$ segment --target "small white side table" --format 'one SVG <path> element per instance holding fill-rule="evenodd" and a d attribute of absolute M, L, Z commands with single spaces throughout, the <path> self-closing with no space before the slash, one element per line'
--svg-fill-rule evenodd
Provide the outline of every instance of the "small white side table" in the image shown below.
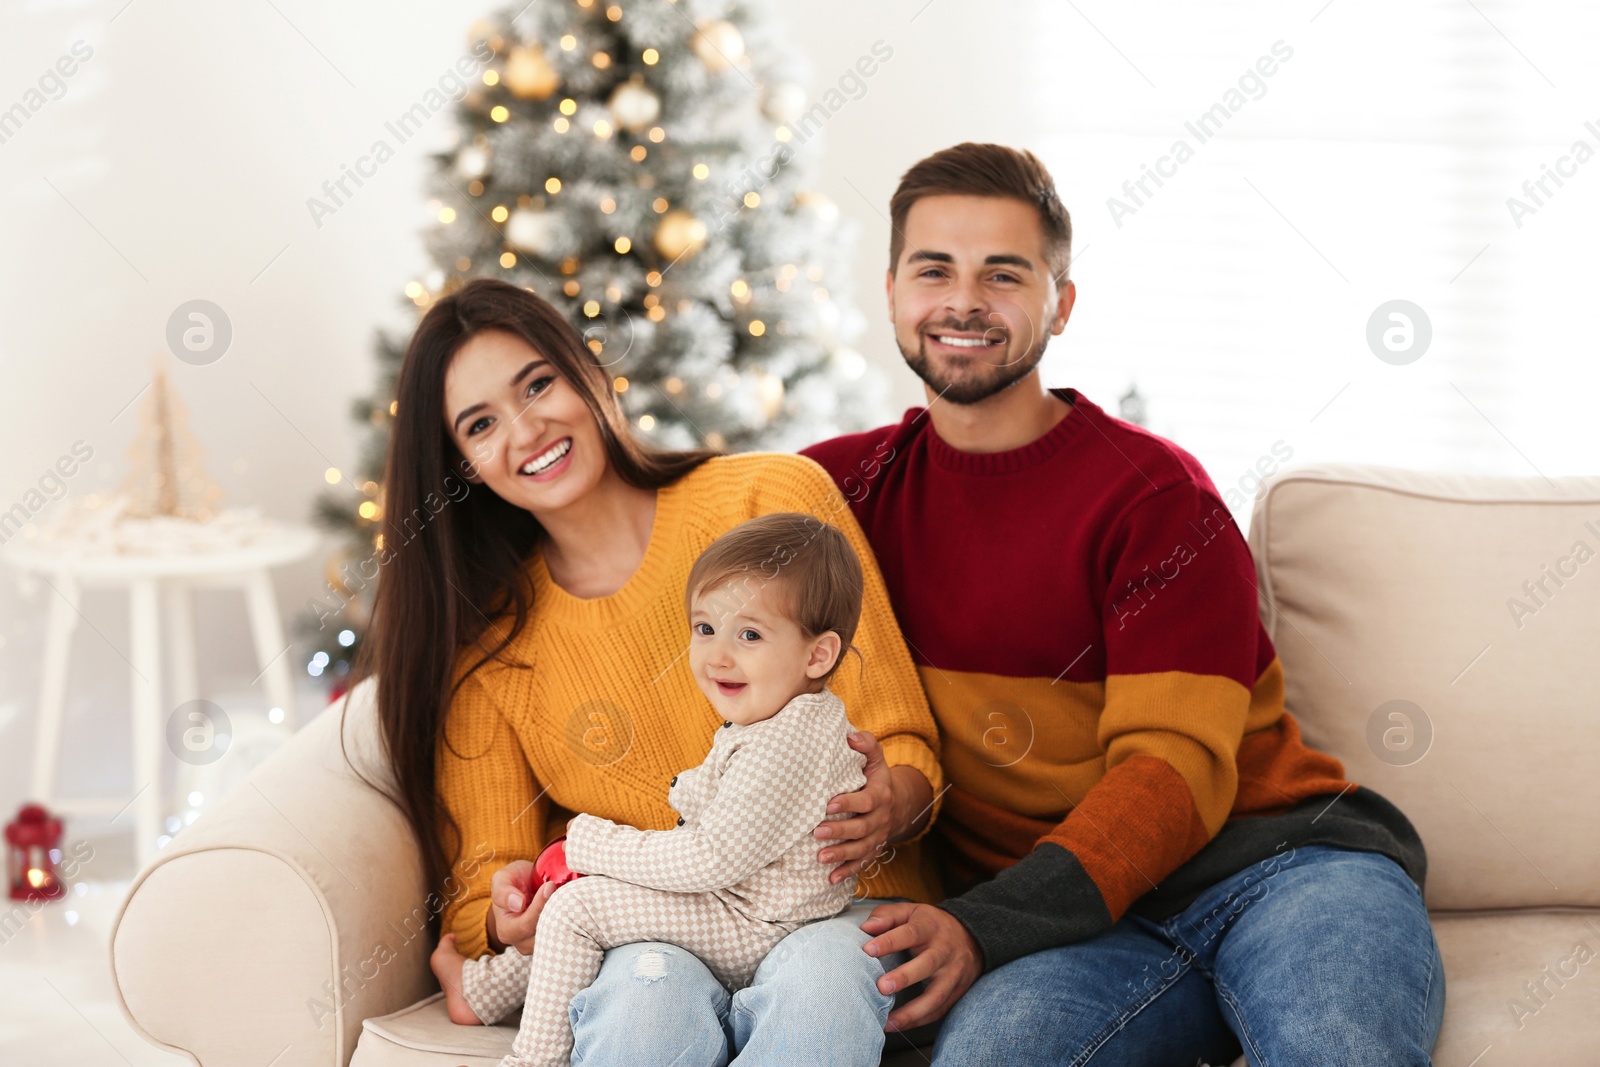
<path fill-rule="evenodd" d="M 41 577 L 52 587 L 35 749 L 33 800 L 69 812 L 118 812 L 137 804 L 136 848 L 141 867 L 154 857 L 162 819 L 161 758 L 165 729 L 162 700 L 162 642 L 160 606 L 165 601 L 175 672 L 166 694 L 180 702 L 199 698 L 191 590 L 203 587 L 239 588 L 244 592 L 258 662 L 271 706 L 283 709 L 287 726 L 294 729 L 294 693 L 286 641 L 270 578 L 270 569 L 306 557 L 319 542 L 315 530 L 302 526 L 266 522 L 245 547 L 193 550 L 178 554 L 87 552 L 78 544 L 53 546 L 48 540 L 15 539 L 5 545 L 0 557 L 23 572 Z M 131 674 L 134 795 L 130 801 L 54 798 L 72 634 L 82 616 L 79 607 L 82 589 L 93 586 L 127 587 L 130 599 Z"/>

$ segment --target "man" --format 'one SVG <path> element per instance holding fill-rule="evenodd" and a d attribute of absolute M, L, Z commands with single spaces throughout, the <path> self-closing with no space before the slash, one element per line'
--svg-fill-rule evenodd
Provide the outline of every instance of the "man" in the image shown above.
<path fill-rule="evenodd" d="M 1254 1063 L 1427 1064 L 1443 1017 L 1444 975 L 1421 895 L 1426 853 L 1409 820 L 1381 796 L 1346 781 L 1340 761 L 1306 747 L 1284 705 L 1284 673 L 1260 621 L 1251 553 L 1201 465 L 1175 444 L 1112 417 L 1071 389 L 1044 389 L 1037 369 L 1050 337 L 1062 333 L 1074 305 L 1070 220 L 1045 169 L 1032 154 L 994 145 L 960 144 L 915 164 L 894 193 L 887 295 L 898 346 L 929 398 L 895 425 L 832 439 L 804 451 L 831 472 L 871 541 L 940 728 L 949 789 L 933 835 L 951 896 L 939 907 L 905 902 L 878 907 L 864 926 L 869 954 L 913 953 L 879 983 L 885 994 L 926 982 L 889 1020 L 900 1031 L 942 1018 L 935 1065 L 1078 1063 L 1230 1063 L 1243 1049 Z"/>

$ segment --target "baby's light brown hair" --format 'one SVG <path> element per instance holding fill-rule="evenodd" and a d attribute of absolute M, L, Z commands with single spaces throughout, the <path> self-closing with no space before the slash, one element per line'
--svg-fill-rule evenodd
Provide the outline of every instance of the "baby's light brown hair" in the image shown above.
<path fill-rule="evenodd" d="M 842 664 L 846 650 L 861 654 L 852 643 L 859 621 L 865 582 L 861 562 L 841 530 L 807 513 L 784 512 L 765 515 L 744 522 L 717 539 L 695 560 L 685 589 L 685 612 L 692 612 L 694 598 L 703 593 L 733 582 L 735 598 L 743 605 L 765 586 L 774 592 L 775 609 L 799 626 L 808 641 L 830 630 L 839 635 L 841 651 L 830 671 L 819 680 L 827 682 Z"/>

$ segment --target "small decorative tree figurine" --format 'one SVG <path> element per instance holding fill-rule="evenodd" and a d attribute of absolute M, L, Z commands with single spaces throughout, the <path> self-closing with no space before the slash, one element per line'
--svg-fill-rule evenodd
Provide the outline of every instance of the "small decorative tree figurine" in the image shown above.
<path fill-rule="evenodd" d="M 21 808 L 16 819 L 5 828 L 9 897 L 14 900 L 31 901 L 55 900 L 65 895 L 65 889 L 56 867 L 62 834 L 62 823 L 37 805 L 29 804 Z"/>
<path fill-rule="evenodd" d="M 140 428 L 129 450 L 129 472 L 121 490 L 128 500 L 126 515 L 137 518 L 164 516 L 203 522 L 213 518 L 222 493 L 203 470 L 201 446 L 188 428 L 186 413 L 158 359 L 152 370 L 152 383 L 140 409 Z"/>

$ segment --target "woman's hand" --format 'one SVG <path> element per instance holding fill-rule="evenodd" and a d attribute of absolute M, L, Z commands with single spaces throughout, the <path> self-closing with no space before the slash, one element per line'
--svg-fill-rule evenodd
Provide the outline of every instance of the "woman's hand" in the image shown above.
<path fill-rule="evenodd" d="M 515 946 L 522 955 L 532 955 L 534 936 L 540 912 L 556 886 L 554 882 L 547 882 L 534 891 L 535 865 L 533 861 L 519 860 L 506 865 L 491 877 L 491 905 L 487 920 L 487 932 L 490 945 L 498 953 L 508 946 Z"/>
<path fill-rule="evenodd" d="M 889 841 L 913 836 L 932 802 L 932 788 L 920 772 L 907 766 L 889 768 L 880 745 L 869 731 L 856 731 L 847 739 L 851 747 L 868 757 L 864 770 L 867 781 L 862 789 L 833 797 L 826 809 L 828 813 L 849 812 L 853 817 L 820 823 L 813 835 L 828 844 L 818 852 L 819 862 L 839 864 L 829 876 L 833 885 L 864 869 L 876 860 Z"/>

